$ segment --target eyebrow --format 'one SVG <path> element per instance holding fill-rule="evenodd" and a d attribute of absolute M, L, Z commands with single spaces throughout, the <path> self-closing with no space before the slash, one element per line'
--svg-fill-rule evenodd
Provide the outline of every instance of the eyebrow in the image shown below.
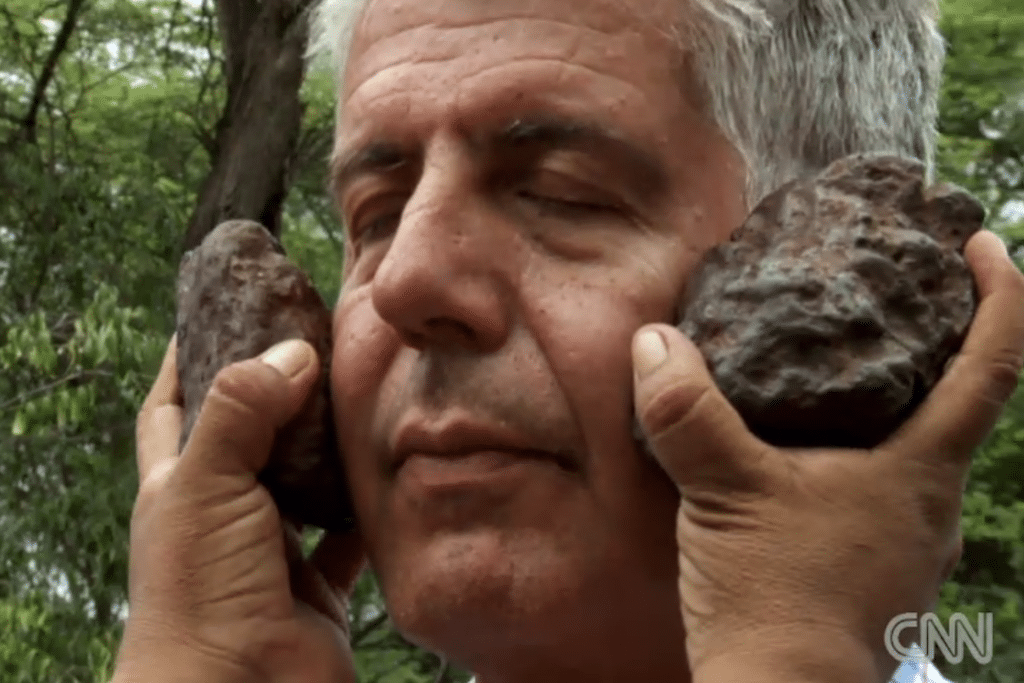
<path fill-rule="evenodd" d="M 664 165 L 657 156 L 612 130 L 601 125 L 572 119 L 542 117 L 517 119 L 499 132 L 490 142 L 493 146 L 507 148 L 532 147 L 551 149 L 571 149 L 583 152 L 601 151 L 606 153 L 617 163 L 622 164 L 624 175 L 643 190 L 644 194 L 659 195 L 667 185 L 667 173 Z"/>
<path fill-rule="evenodd" d="M 340 197 L 345 187 L 360 175 L 385 173 L 396 170 L 409 162 L 410 156 L 405 149 L 396 144 L 383 141 L 374 141 L 349 153 L 333 155 L 330 162 L 330 185 L 336 197 Z"/>

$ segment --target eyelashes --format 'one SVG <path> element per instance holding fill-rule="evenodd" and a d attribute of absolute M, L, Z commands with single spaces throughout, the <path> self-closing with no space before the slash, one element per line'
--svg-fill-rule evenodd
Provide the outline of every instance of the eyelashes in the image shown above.
<path fill-rule="evenodd" d="M 505 193 L 505 199 L 498 198 L 499 203 L 521 215 L 531 215 L 558 220 L 572 225 L 624 216 L 627 212 L 622 203 L 601 190 L 565 188 L 520 188 Z M 401 222 L 408 195 L 389 193 L 365 201 L 364 208 L 355 209 L 353 220 L 349 223 L 351 238 L 358 244 L 365 244 L 393 237 Z"/>
<path fill-rule="evenodd" d="M 396 231 L 401 218 L 401 212 L 394 211 L 372 219 L 361 226 L 357 226 L 352 230 L 354 240 L 362 242 L 368 241 L 372 241 L 389 237 Z"/>
<path fill-rule="evenodd" d="M 619 207 L 611 204 L 545 195 L 526 190 L 521 190 L 516 193 L 517 197 L 535 205 L 541 211 L 546 214 L 571 219 L 582 219 L 596 216 L 621 213 Z"/>
<path fill-rule="evenodd" d="M 384 191 L 379 193 L 364 197 L 363 201 L 358 202 L 352 211 L 351 219 L 346 221 L 351 239 L 356 244 L 388 238 L 397 230 L 408 196 L 405 192 Z"/>

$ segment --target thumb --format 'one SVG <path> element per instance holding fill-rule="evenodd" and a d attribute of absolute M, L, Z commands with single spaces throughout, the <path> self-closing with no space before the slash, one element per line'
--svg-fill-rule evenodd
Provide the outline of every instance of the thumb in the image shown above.
<path fill-rule="evenodd" d="M 698 348 L 674 327 L 659 324 L 642 327 L 633 338 L 635 407 L 640 423 L 654 456 L 679 488 L 761 490 L 772 447 L 754 436 L 747 428 L 742 418 L 717 387 Z"/>
<path fill-rule="evenodd" d="M 300 408 L 318 376 L 317 353 L 309 343 L 299 340 L 289 340 L 275 345 L 257 358 L 234 363 L 223 368 L 216 375 L 205 397 L 194 428 L 182 452 L 178 470 L 191 481 L 202 481 L 211 475 L 256 475 L 267 462 L 277 430 L 293 418 Z"/>

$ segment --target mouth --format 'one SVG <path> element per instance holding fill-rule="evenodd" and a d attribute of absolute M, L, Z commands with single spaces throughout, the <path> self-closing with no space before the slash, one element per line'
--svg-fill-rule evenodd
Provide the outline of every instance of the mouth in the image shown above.
<path fill-rule="evenodd" d="M 491 504 L 505 495 L 515 495 L 522 492 L 524 485 L 537 484 L 555 472 L 565 475 L 564 471 L 547 452 L 526 451 L 488 450 L 455 455 L 414 453 L 408 456 L 395 475 L 399 488 L 412 497 L 437 500 L 437 495 L 450 501 L 453 494 L 461 504 L 479 494 Z"/>
<path fill-rule="evenodd" d="M 550 461 L 567 471 L 575 469 L 570 461 L 562 454 L 538 450 L 526 450 L 512 449 L 494 446 L 479 446 L 452 452 L 411 452 L 404 455 L 400 458 L 395 469 L 399 469 L 412 458 L 420 458 L 434 461 L 451 463 L 471 461 L 503 462 L 526 461 Z"/>
<path fill-rule="evenodd" d="M 569 450 L 544 448 L 541 440 L 504 427 L 465 420 L 449 420 L 442 423 L 407 422 L 398 430 L 392 453 L 390 468 L 393 474 L 400 470 L 413 456 L 441 463 L 447 462 L 451 465 L 460 462 L 483 460 L 487 462 L 550 461 L 567 471 L 575 471 L 579 469 L 577 460 Z"/>

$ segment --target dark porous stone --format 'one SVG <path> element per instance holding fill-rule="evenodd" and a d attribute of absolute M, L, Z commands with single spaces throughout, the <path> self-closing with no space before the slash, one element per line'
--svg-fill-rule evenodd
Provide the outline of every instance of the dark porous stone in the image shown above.
<path fill-rule="evenodd" d="M 816 177 L 789 183 L 765 199 L 729 241 L 711 250 L 693 277 L 682 306 L 680 329 L 699 346 L 719 387 L 745 419 L 752 432 L 778 446 L 871 447 L 881 442 L 905 420 L 940 378 L 947 360 L 960 348 L 976 308 L 976 295 L 972 275 L 962 255 L 964 244 L 983 225 L 984 208 L 963 190 L 946 184 L 924 189 L 922 164 L 893 156 L 857 155 L 837 161 Z"/>
<path fill-rule="evenodd" d="M 298 415 L 277 434 L 267 467 L 260 473 L 260 480 L 269 490 L 285 518 L 337 532 L 352 527 L 352 515 L 342 464 L 337 450 L 329 390 L 329 365 L 331 357 L 331 314 L 306 275 L 286 258 L 282 246 L 264 227 L 251 221 L 232 221 L 221 224 L 182 259 L 178 277 L 177 352 L 178 373 L 184 401 L 185 422 L 180 447 L 184 448 L 216 373 L 229 364 L 257 356 L 280 340 L 304 339 L 314 346 L 324 367 L 319 381 Z"/>

